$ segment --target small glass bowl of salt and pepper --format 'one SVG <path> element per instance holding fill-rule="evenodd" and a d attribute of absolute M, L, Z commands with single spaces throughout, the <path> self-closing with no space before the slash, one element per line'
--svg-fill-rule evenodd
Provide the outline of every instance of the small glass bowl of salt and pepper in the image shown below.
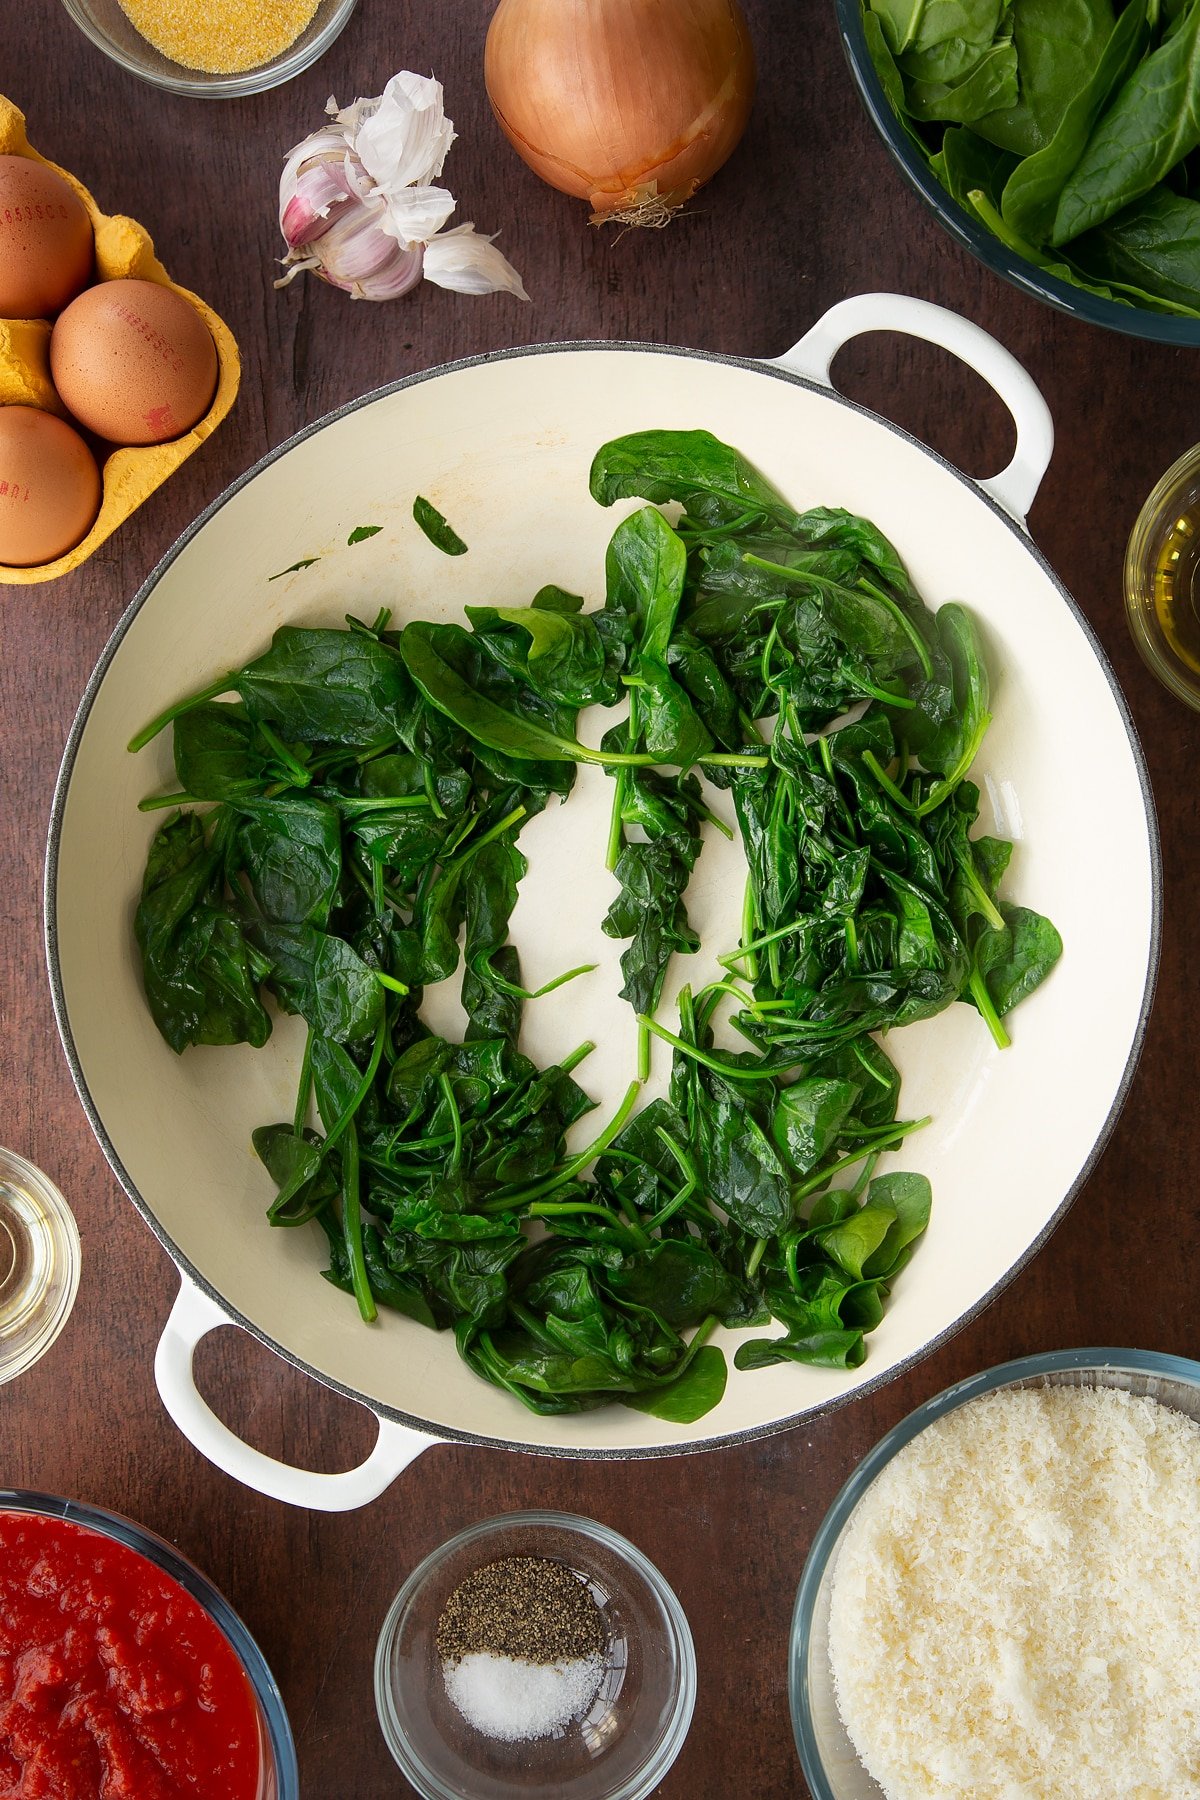
<path fill-rule="evenodd" d="M 39 1170 L 17 1154 L 0 1149 L 0 1385 L 24 1372 L 48 1350 L 67 1321 L 77 1293 L 81 1258 L 79 1235 L 71 1212 L 59 1189 Z"/>
<path fill-rule="evenodd" d="M 677 1598 L 656 1568 L 628 1541 L 597 1522 L 551 1511 L 507 1514 L 467 1529 L 438 1548 L 417 1567 L 395 1598 L 380 1635 L 375 1664 L 376 1703 L 384 1737 L 401 1771 L 424 1800 L 514 1800 L 534 1794 L 549 1800 L 644 1800 L 659 1784 L 682 1748 L 695 1706 L 696 1668 L 691 1634 Z"/>

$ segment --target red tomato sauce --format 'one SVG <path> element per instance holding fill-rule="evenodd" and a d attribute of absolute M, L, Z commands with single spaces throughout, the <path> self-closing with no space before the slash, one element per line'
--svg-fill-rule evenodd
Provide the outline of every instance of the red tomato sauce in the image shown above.
<path fill-rule="evenodd" d="M 59 1519 L 0 1510 L 0 1800 L 257 1800 L 261 1762 L 256 1700 L 236 1654 L 202 1607 L 171 1578 L 133 1550 L 95 1531 Z"/>

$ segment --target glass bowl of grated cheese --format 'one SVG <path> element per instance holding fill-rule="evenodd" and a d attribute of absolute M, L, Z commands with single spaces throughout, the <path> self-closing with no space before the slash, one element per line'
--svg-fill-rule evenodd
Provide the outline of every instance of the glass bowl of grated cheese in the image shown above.
<path fill-rule="evenodd" d="M 656 1790 L 684 1744 L 696 1700 L 696 1666 L 691 1634 L 677 1598 L 658 1570 L 626 1539 L 594 1520 L 544 1510 L 502 1515 L 464 1530 L 432 1552 L 408 1577 L 389 1610 L 377 1645 L 374 1692 L 381 1729 L 398 1767 L 424 1800 L 528 1800 L 644 1800 Z"/>
<path fill-rule="evenodd" d="M 797 1592 L 790 1643 L 789 1691 L 797 1751 L 814 1800 L 1004 1800 L 1017 1793 L 1063 1800 L 1195 1800 L 1200 1794 L 1200 1537 L 1195 1518 L 1200 1479 L 1200 1362 L 1138 1350 L 1093 1348 L 1033 1355 L 983 1372 L 938 1394 L 897 1425 L 864 1459 L 833 1503 L 813 1542 Z"/>
<path fill-rule="evenodd" d="M 342 32 L 355 8 L 356 0 L 255 0 L 61 0 L 69 15 L 86 36 L 118 65 L 150 84 L 180 94 L 213 98 L 229 98 L 260 92 L 288 81 L 314 63 Z"/>

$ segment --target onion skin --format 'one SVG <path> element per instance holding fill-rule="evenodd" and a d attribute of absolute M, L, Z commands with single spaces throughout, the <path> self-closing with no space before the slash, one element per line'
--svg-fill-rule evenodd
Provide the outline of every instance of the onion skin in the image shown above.
<path fill-rule="evenodd" d="M 629 223 L 662 224 L 723 165 L 744 133 L 754 94 L 755 66 L 748 30 L 737 0 L 500 0 L 487 34 L 484 81 L 499 125 L 524 161 L 550 186 L 591 202 L 594 223 L 613 218 Z"/>

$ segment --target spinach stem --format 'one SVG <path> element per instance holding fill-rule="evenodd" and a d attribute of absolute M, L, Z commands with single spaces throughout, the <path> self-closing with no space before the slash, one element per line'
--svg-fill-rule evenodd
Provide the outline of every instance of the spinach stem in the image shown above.
<path fill-rule="evenodd" d="M 748 872 L 744 889 L 741 932 L 742 944 L 737 960 L 745 959 L 747 966 L 747 978 L 753 981 L 758 979 L 759 965 L 756 951 L 759 946 L 755 934 L 758 928 L 758 909 L 752 873 Z M 718 958 L 719 962 L 728 965 L 726 958 Z"/>
<path fill-rule="evenodd" d="M 438 1081 L 450 1111 L 453 1134 L 453 1149 L 451 1161 L 451 1171 L 456 1174 L 460 1166 L 463 1144 L 462 1122 L 459 1108 L 452 1084 L 448 1075 L 443 1071 L 439 1074 Z"/>
<path fill-rule="evenodd" d="M 305 787 L 311 785 L 312 772 L 295 758 L 269 724 L 265 721 L 259 721 L 258 730 L 261 736 L 283 767 L 293 778 L 293 785 Z"/>
<path fill-rule="evenodd" d="M 644 1230 L 631 1220 L 621 1217 L 610 1208 L 597 1203 L 540 1201 L 528 1206 L 528 1216 L 543 1218 L 576 1215 L 593 1215 L 601 1217 L 613 1227 L 628 1234 L 640 1248 L 650 1248 L 651 1240 Z"/>
<path fill-rule="evenodd" d="M 555 1192 L 571 1181 L 586 1165 L 600 1156 L 624 1126 L 640 1092 L 641 1083 L 635 1080 L 630 1085 L 614 1116 L 595 1140 L 551 1175 L 530 1187 L 493 1199 L 478 1209 L 484 1212 L 512 1211 Z"/>
<path fill-rule="evenodd" d="M 377 1319 L 377 1309 L 366 1268 L 363 1244 L 360 1196 L 360 1178 L 357 1133 L 352 1120 L 347 1125 L 342 1160 L 342 1194 L 343 1228 L 353 1289 L 362 1319 L 368 1324 Z"/>
<path fill-rule="evenodd" d="M 323 1163 L 349 1127 L 373 1084 L 382 1057 L 386 1025 L 382 1020 L 377 1030 L 370 1059 L 361 1079 L 345 1108 L 318 1147 L 318 1169 Z M 297 1191 L 317 1170 L 313 1170 L 307 1175 L 301 1172 L 293 1175 L 276 1196 L 275 1207 L 279 1207 Z"/>
<path fill-rule="evenodd" d="M 972 969 L 968 984 L 968 989 L 978 1008 L 998 1048 L 1003 1049 L 1010 1047 L 1011 1039 L 997 1011 L 981 971 L 976 964 Z"/>
<path fill-rule="evenodd" d="M 563 973 L 544 984 L 536 990 L 530 990 L 497 974 L 491 966 L 490 952 L 474 959 L 472 964 L 476 973 L 499 991 L 525 1001 L 541 998 L 581 975 L 595 970 L 597 964 L 579 965 Z"/>
<path fill-rule="evenodd" d="M 568 1074 L 596 1049 L 593 1041 L 585 1041 L 565 1058 L 561 1059 L 557 1066 L 563 1074 Z"/>
<path fill-rule="evenodd" d="M 925 643 L 914 623 L 894 600 L 865 576 L 860 576 L 857 585 L 889 610 L 905 632 L 916 651 L 926 680 L 932 679 L 933 671 L 932 661 Z"/>
<path fill-rule="evenodd" d="M 916 806 L 887 773 L 880 764 L 872 751 L 868 749 L 862 752 L 862 760 L 874 776 L 878 783 L 895 803 L 910 813 L 916 813 Z"/>
<path fill-rule="evenodd" d="M 145 798 L 138 803 L 138 811 L 149 812 L 168 808 L 194 804 L 204 804 L 188 792 L 179 791 Z"/>
<path fill-rule="evenodd" d="M 918 1120 L 894 1123 L 890 1128 L 883 1129 L 868 1142 L 862 1144 L 848 1154 L 821 1168 L 792 1188 L 793 1202 L 797 1202 L 818 1191 L 835 1175 L 860 1162 L 864 1157 L 894 1146 L 910 1133 L 923 1127 L 931 1122 L 931 1114 Z"/>
<path fill-rule="evenodd" d="M 738 962 L 753 958 L 753 953 L 769 944 L 802 928 L 807 920 L 802 916 L 770 932 L 743 942 L 738 950 L 718 957 L 717 962 L 724 967 L 731 967 Z M 747 978 L 755 980 L 758 972 L 756 967 L 747 970 Z"/>
<path fill-rule="evenodd" d="M 228 672 L 203 689 L 173 704 L 164 710 L 130 739 L 127 748 L 130 752 L 138 752 L 179 716 L 206 701 L 217 698 L 235 688 L 241 669 Z"/>
<path fill-rule="evenodd" d="M 477 839 L 473 840 L 468 847 L 450 861 L 442 865 L 442 874 L 446 875 L 458 869 L 487 844 L 495 840 L 526 816 L 528 810 L 523 804 L 512 810 L 502 819 Z"/>
<path fill-rule="evenodd" d="M 379 810 L 413 809 L 428 810 L 431 803 L 425 794 L 371 797 L 344 796 L 337 794 L 334 803 L 340 811 L 353 815 Z"/>
<path fill-rule="evenodd" d="M 293 1119 L 293 1132 L 296 1137 L 301 1135 L 308 1115 L 312 1088 L 312 1047 L 314 1034 L 313 1028 L 309 1025 L 301 1066 Z"/>
<path fill-rule="evenodd" d="M 627 771 L 623 768 L 617 770 L 614 776 L 614 788 L 606 853 L 605 866 L 610 872 L 614 870 L 624 845 L 623 820 L 623 809 L 627 776 Z"/>
<path fill-rule="evenodd" d="M 768 1238 L 761 1237 L 756 1240 L 746 1264 L 746 1273 L 747 1279 L 751 1279 L 755 1276 L 764 1256 L 768 1243 Z"/>
<path fill-rule="evenodd" d="M 930 812 L 937 809 L 961 782 L 972 764 L 991 721 L 991 713 L 984 712 L 952 771 L 932 788 L 927 796 L 913 810 L 917 818 L 923 818 Z"/>
<path fill-rule="evenodd" d="M 639 1018 L 637 1044 L 637 1072 L 639 1081 L 648 1080 L 651 1070 L 651 1040 L 649 1027 Z"/>
<path fill-rule="evenodd" d="M 638 1023 L 655 1036 L 670 1044 L 678 1051 L 729 1080 L 740 1081 L 772 1080 L 787 1068 L 793 1066 L 791 1062 L 770 1067 L 747 1068 L 727 1062 L 696 1045 L 688 1043 L 665 1027 L 645 1015 L 638 1015 Z"/>

